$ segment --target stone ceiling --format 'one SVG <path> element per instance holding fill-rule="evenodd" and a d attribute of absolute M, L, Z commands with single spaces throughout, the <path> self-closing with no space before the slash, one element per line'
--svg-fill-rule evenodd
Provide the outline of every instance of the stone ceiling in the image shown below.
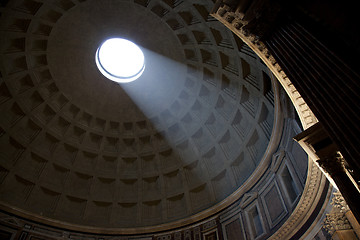
<path fill-rule="evenodd" d="M 274 121 L 274 99 L 271 81 L 263 64 L 248 47 L 208 14 L 214 1 L 156 0 L 86 0 L 11 0 L 1 11 L 0 22 L 0 85 L 0 200 L 2 204 L 14 207 L 28 214 L 85 226 L 120 228 L 132 228 L 157 225 L 187 218 L 218 204 L 246 182 L 259 164 L 269 143 Z M 119 85 L 104 78 L 95 66 L 95 53 L 100 43 L 110 37 L 122 37 L 133 41 L 143 49 L 147 68 L 141 78 L 132 83 Z"/>

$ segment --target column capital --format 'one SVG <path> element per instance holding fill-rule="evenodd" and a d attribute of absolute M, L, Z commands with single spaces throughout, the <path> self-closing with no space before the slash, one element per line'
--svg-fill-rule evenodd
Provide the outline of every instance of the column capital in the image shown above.
<path fill-rule="evenodd" d="M 321 168 L 323 168 L 325 172 L 329 173 L 332 176 L 341 173 L 346 173 L 345 163 L 345 159 L 343 157 L 340 152 L 336 152 L 335 154 L 320 158 L 317 162 Z"/>

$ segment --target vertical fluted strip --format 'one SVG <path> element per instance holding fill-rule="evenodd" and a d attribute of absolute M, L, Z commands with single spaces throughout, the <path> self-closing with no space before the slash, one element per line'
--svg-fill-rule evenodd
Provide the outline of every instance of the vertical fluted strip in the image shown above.
<path fill-rule="evenodd" d="M 360 127 L 359 123 L 360 109 L 360 77 L 335 55 L 307 31 L 299 23 L 290 23 L 285 26 L 279 27 L 265 42 L 268 48 L 296 87 L 317 117 L 323 125 L 333 140 L 339 147 L 345 158 L 351 167 L 356 171 L 360 171 L 360 161 L 357 160 L 360 155 L 360 149 L 357 144 L 360 142 Z"/>

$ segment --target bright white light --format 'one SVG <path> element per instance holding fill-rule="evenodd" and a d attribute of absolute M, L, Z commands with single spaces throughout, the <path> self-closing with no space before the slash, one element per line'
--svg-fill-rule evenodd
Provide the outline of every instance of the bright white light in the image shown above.
<path fill-rule="evenodd" d="M 109 79 L 116 82 L 130 82 L 135 80 L 141 76 L 145 68 L 144 57 L 143 53 L 139 47 L 132 42 L 125 39 L 117 38 L 113 38 L 105 41 L 98 49 L 96 53 L 96 63 L 98 68 L 103 75 Z"/>

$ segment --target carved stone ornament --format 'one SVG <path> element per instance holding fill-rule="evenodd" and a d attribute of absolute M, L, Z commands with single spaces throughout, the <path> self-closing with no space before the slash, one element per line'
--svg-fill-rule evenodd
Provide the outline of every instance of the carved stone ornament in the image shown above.
<path fill-rule="evenodd" d="M 326 215 L 326 217 L 324 221 L 324 228 L 328 233 L 332 235 L 335 231 L 339 230 L 343 230 L 352 229 L 351 225 L 346 216 L 345 213 L 349 211 L 350 210 L 343 197 L 339 191 L 334 191 L 333 194 L 332 200 L 330 204 L 334 206 L 330 213 Z"/>
<path fill-rule="evenodd" d="M 324 228 L 329 234 L 333 235 L 335 232 L 336 231 L 341 230 L 345 230 L 352 229 L 350 224 L 345 215 L 346 214 L 341 213 L 338 213 L 334 214 L 327 214 L 327 215 L 324 222 Z"/>
<path fill-rule="evenodd" d="M 345 200 L 339 191 L 333 193 L 333 197 L 332 200 L 331 205 L 333 205 L 335 209 L 336 209 L 340 212 L 345 214 L 346 212 L 350 210 Z"/>

